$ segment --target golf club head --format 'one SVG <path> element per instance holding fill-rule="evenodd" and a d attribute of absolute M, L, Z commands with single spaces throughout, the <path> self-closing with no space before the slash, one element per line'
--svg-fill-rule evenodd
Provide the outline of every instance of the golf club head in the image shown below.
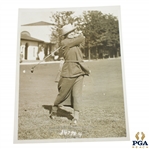
<path fill-rule="evenodd" d="M 34 68 L 31 68 L 31 73 L 35 72 L 34 71 Z"/>

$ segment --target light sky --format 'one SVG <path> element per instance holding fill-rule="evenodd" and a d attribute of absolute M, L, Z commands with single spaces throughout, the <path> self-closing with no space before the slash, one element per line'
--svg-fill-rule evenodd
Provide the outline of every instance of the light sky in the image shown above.
<path fill-rule="evenodd" d="M 75 14 L 74 15 L 78 16 L 82 14 L 83 11 L 90 10 L 96 10 L 100 11 L 104 14 L 112 14 L 112 15 L 117 17 L 119 20 L 120 16 L 120 7 L 118 6 L 105 6 L 100 7 L 89 7 L 67 8 L 61 8 L 49 9 L 51 8 L 47 9 L 48 8 L 44 9 L 43 8 L 41 9 L 20 9 L 19 14 L 19 22 L 22 26 L 22 24 L 26 24 L 40 21 L 45 21 L 50 22 L 50 18 L 49 17 L 51 14 L 52 13 L 56 11 L 75 11 Z"/>

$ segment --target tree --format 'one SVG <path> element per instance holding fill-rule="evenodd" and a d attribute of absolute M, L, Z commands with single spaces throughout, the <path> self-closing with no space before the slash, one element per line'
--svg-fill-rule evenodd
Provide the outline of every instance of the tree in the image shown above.
<path fill-rule="evenodd" d="M 105 49 L 109 47 L 110 46 L 114 47 L 117 45 L 119 45 L 119 33 L 118 22 L 117 18 L 110 14 L 103 14 L 102 12 L 98 11 L 84 11 L 83 14 L 83 21 L 85 25 L 81 25 L 80 28 L 83 32 L 86 38 L 86 45 L 88 52 L 88 57 L 90 60 L 90 50 L 93 49 L 96 51 L 98 51 L 98 47 L 101 46 Z M 93 52 L 96 53 L 98 52 Z"/>
<path fill-rule="evenodd" d="M 60 46 L 61 38 L 61 32 L 60 28 L 65 25 L 70 23 L 71 24 L 75 25 L 80 31 L 81 29 L 86 38 L 85 42 L 85 46 L 87 51 L 85 51 L 86 55 L 89 59 L 91 58 L 91 54 L 94 55 L 100 54 L 99 53 L 99 47 L 105 50 L 109 49 L 109 52 L 112 52 L 111 48 L 112 49 L 116 49 L 117 47 L 119 48 L 120 43 L 119 38 L 119 34 L 118 19 L 114 16 L 110 14 L 104 14 L 100 11 L 84 11 L 82 15 L 83 16 L 74 16 L 74 12 L 70 11 L 64 11 L 60 12 L 57 12 L 52 15 L 52 19 L 56 22 L 57 25 L 53 28 L 52 36 L 51 40 L 56 41 L 57 45 Z"/>

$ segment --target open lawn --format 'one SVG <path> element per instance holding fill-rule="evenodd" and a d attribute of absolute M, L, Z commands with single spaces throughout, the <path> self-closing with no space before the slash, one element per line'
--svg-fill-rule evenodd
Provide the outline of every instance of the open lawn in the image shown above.
<path fill-rule="evenodd" d="M 30 68 L 34 65 L 20 65 L 19 103 L 18 124 L 18 140 L 44 139 L 52 139 L 75 138 L 99 138 L 126 137 L 125 115 L 124 106 L 123 87 L 122 80 L 121 59 L 106 59 L 102 60 L 86 62 L 90 68 L 92 72 L 90 76 L 86 76 L 84 80 L 82 109 L 80 115 L 80 120 L 77 127 L 70 126 L 71 119 L 73 118 L 73 110 L 69 107 L 62 107 L 58 112 L 58 117 L 52 121 L 49 117 L 50 106 L 54 101 L 58 92 L 57 89 L 57 83 L 54 82 L 58 69 L 59 65 L 58 63 L 48 64 L 42 64 L 36 67 L 34 73 L 30 73 Z M 22 70 L 26 70 L 25 74 Z"/>

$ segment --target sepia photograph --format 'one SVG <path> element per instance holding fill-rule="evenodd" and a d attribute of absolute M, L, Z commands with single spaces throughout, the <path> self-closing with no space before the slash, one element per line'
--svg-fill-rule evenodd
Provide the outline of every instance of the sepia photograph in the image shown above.
<path fill-rule="evenodd" d="M 120 6 L 102 6 L 98 7 L 62 8 L 30 9 L 19 9 L 18 14 L 18 42 L 17 55 L 18 61 L 17 65 L 18 69 L 17 76 L 16 99 L 15 110 L 15 132 L 14 143 L 39 142 L 51 142 L 55 141 L 62 142 L 80 141 L 121 140 L 129 140 L 127 102 L 125 88 L 125 79 L 123 61 L 123 50 L 122 43 Z"/>

